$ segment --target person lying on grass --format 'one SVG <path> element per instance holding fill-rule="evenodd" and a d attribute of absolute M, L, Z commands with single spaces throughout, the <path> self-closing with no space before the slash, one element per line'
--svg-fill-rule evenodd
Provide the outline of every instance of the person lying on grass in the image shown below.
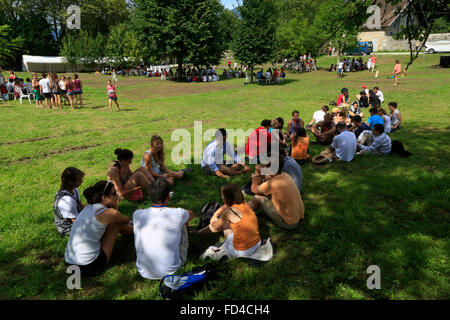
<path fill-rule="evenodd" d="M 230 179 L 234 175 L 238 175 L 251 171 L 250 167 L 240 164 L 241 160 L 237 154 L 233 150 L 229 142 L 226 141 L 227 133 L 225 129 L 221 128 L 216 131 L 214 140 L 207 145 L 203 152 L 203 157 L 201 165 L 203 172 L 208 175 L 215 175 L 221 178 Z M 225 154 L 228 154 L 229 157 L 233 158 L 233 164 L 225 164 Z"/>
<path fill-rule="evenodd" d="M 248 257 L 261 247 L 261 238 L 259 234 L 258 224 L 258 220 L 252 208 L 248 203 L 244 202 L 244 198 L 239 185 L 229 183 L 221 187 L 221 195 L 224 205 L 216 211 L 210 221 L 210 225 L 198 231 L 196 235 L 203 235 L 220 232 L 223 232 L 225 239 L 225 248 L 227 256 L 236 257 Z"/>
<path fill-rule="evenodd" d="M 61 176 L 61 186 L 55 197 L 53 206 L 54 214 L 54 222 L 59 233 L 62 236 L 70 234 L 73 223 L 81 211 L 84 207 L 83 203 L 81 202 L 79 193 L 77 188 L 82 184 L 84 175 L 86 175 L 80 170 L 73 167 L 68 167 L 63 172 Z"/>
<path fill-rule="evenodd" d="M 155 179 L 159 177 L 164 179 L 168 181 L 170 185 L 174 185 L 175 179 L 182 179 L 185 172 L 182 170 L 175 172 L 167 168 L 165 164 L 165 158 L 164 143 L 162 138 L 157 135 L 153 135 L 150 142 L 150 150 L 145 151 L 141 160 L 141 166 L 145 168 Z"/>
<path fill-rule="evenodd" d="M 251 190 L 255 195 L 249 202 L 249 204 L 255 212 L 260 207 L 271 220 L 280 228 L 289 230 L 296 228 L 304 217 L 305 208 L 299 190 L 290 176 L 286 173 L 282 171 L 283 163 L 279 163 L 279 167 L 277 172 L 272 174 L 271 162 L 265 165 L 257 165 L 255 173 L 252 176 L 252 181 Z M 262 170 L 265 166 L 267 170 Z M 265 171 L 269 171 L 264 175 Z"/>
<path fill-rule="evenodd" d="M 145 167 L 140 167 L 133 173 L 130 167 L 133 157 L 133 152 L 127 149 L 122 149 L 118 148 L 113 152 L 117 155 L 117 159 L 112 167 L 108 170 L 107 175 L 108 181 L 112 182 L 114 185 L 120 198 L 124 198 L 130 200 L 135 192 L 143 188 L 149 190 L 151 184 L 154 180 L 153 176 L 147 171 Z"/>
<path fill-rule="evenodd" d="M 136 210 L 133 215 L 134 239 L 137 258 L 136 264 L 139 274 L 146 279 L 161 279 L 166 275 L 176 273 L 187 260 L 188 243 L 188 233 L 187 228 L 188 222 L 194 218 L 193 211 L 180 208 L 172 208 L 168 207 L 170 199 L 170 184 L 164 179 L 158 177 L 151 185 L 150 190 L 151 199 L 153 204 L 150 208 Z"/>
<path fill-rule="evenodd" d="M 99 181 L 93 186 L 85 190 L 83 194 L 87 200 L 88 204 L 80 213 L 73 224 L 68 243 L 65 252 L 65 260 L 67 264 L 80 266 L 82 276 L 93 276 L 103 272 L 111 257 L 118 233 L 128 235 L 133 233 L 133 228 L 128 217 L 121 214 L 118 210 L 118 195 L 113 184 L 107 181 Z"/>
<path fill-rule="evenodd" d="M 333 120 L 333 116 L 332 115 L 327 113 L 324 117 L 324 120 L 317 123 L 311 128 L 311 131 L 315 137 L 318 143 L 326 145 L 331 143 L 334 137 L 336 128 Z"/>
<path fill-rule="evenodd" d="M 380 155 L 386 155 L 390 153 L 392 145 L 390 137 L 384 132 L 384 125 L 380 124 L 376 124 L 371 131 L 364 131 L 358 139 L 358 148 L 361 150 L 356 154 L 361 155 L 371 154 Z"/>

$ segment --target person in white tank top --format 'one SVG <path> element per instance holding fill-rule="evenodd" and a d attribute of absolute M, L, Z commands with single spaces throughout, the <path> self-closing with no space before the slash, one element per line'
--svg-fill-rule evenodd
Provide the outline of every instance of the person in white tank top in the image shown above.
<path fill-rule="evenodd" d="M 72 230 L 70 236 L 65 252 L 65 260 L 67 264 L 79 266 L 83 276 L 95 275 L 103 270 L 111 257 L 112 253 L 118 233 L 127 234 L 133 234 L 133 227 L 130 223 L 130 219 L 119 212 L 117 208 L 118 202 L 118 196 L 113 184 L 106 181 L 99 181 L 93 186 L 86 189 L 83 193 L 89 203 L 79 214 L 72 226 Z"/>

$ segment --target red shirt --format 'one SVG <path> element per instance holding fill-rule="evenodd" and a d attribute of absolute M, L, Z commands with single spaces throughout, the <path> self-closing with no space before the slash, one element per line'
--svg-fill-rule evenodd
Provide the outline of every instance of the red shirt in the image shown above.
<path fill-rule="evenodd" d="M 245 151 L 246 155 L 247 155 L 252 158 L 255 158 L 263 153 L 267 151 L 267 147 L 271 142 L 271 135 L 266 129 L 266 128 L 261 126 L 254 131 L 252 133 L 249 137 L 246 146 Z M 260 147 L 260 136 L 266 138 L 266 142 L 265 146 L 263 143 Z"/>

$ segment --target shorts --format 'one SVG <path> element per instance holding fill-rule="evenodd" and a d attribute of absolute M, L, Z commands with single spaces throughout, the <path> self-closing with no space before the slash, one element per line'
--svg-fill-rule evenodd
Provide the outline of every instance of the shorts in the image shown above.
<path fill-rule="evenodd" d="M 106 266 L 107 258 L 106 253 L 102 250 L 104 249 L 100 249 L 100 252 L 98 256 L 94 261 L 87 265 L 81 266 L 79 266 L 81 271 L 82 276 L 88 277 L 97 275 L 104 271 L 104 270 Z"/>
<path fill-rule="evenodd" d="M 53 98 L 52 97 L 52 93 L 43 93 L 44 97 L 47 99 Z"/>
<path fill-rule="evenodd" d="M 67 92 L 67 95 L 70 96 L 77 94 L 73 91 L 70 92 Z"/>
<path fill-rule="evenodd" d="M 63 95 L 67 93 L 67 90 L 61 90 L 61 93 L 59 93 Z"/>
<path fill-rule="evenodd" d="M 111 100 L 118 102 L 117 101 L 117 97 L 108 96 L 110 97 L 107 97 Z"/>
<path fill-rule="evenodd" d="M 82 94 L 83 93 L 82 90 L 77 90 L 72 92 L 74 93 L 72 94 L 79 95 L 77 94 Z"/>
<path fill-rule="evenodd" d="M 40 94 L 40 91 L 35 89 L 33 91 L 35 96 L 35 100 L 39 100 L 37 101 L 43 100 L 43 98 Z"/>

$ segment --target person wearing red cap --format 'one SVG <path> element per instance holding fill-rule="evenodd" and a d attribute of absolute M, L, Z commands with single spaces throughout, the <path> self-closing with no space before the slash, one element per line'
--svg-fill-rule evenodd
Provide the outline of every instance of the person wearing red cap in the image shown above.
<path fill-rule="evenodd" d="M 362 87 L 363 91 L 365 91 L 367 95 L 369 94 L 369 90 L 368 90 L 366 85 L 363 85 Z"/>

